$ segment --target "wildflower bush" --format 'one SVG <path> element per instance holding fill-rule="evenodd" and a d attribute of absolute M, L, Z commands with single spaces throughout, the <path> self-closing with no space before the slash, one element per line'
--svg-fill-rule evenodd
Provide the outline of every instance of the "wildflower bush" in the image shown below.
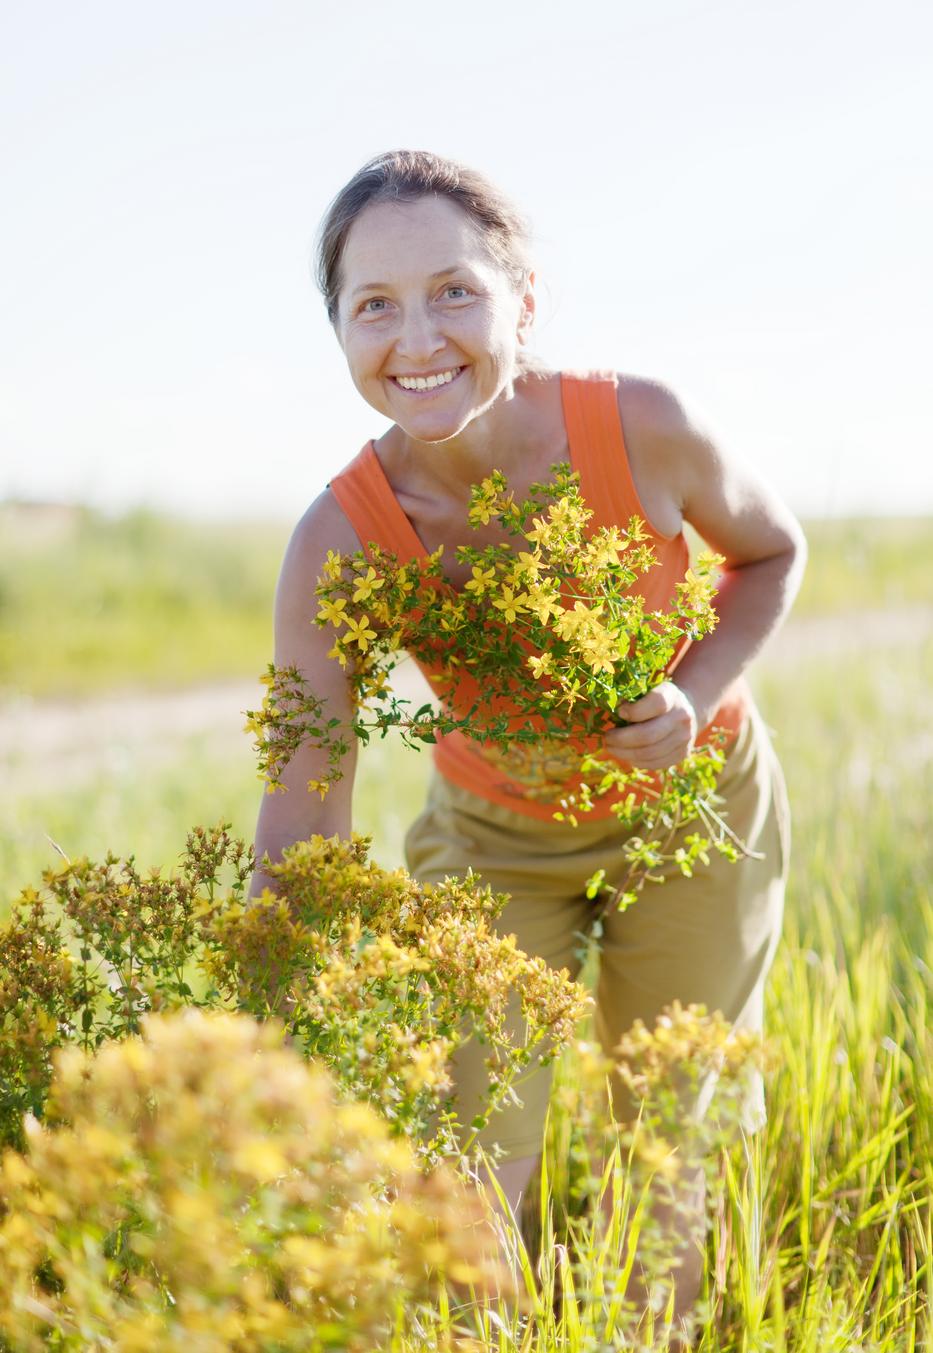
<path fill-rule="evenodd" d="M 505 1283 L 490 1250 L 477 1201 L 444 1167 L 425 1176 L 407 1143 L 392 1139 L 382 1118 L 369 1107 L 343 1101 L 325 1070 L 307 1067 L 296 1052 L 282 1046 L 282 1028 L 237 1015 L 194 1010 L 142 1017 L 140 1035 L 105 1042 L 94 1055 L 76 1046 L 58 1049 L 44 1123 L 27 1116 L 25 1152 L 6 1149 L 0 1163 L 0 1337 L 14 1350 L 118 1348 L 124 1353 L 150 1353 L 154 1349 L 242 1350 L 373 1350 L 449 1285 Z"/>
<path fill-rule="evenodd" d="M 685 641 L 699 640 L 715 626 L 715 571 L 723 557 L 705 551 L 679 584 L 670 609 L 647 612 L 637 581 L 657 563 L 642 523 L 634 516 L 626 528 L 587 529 L 591 516 L 568 464 L 558 464 L 549 483 L 531 485 L 529 498 L 518 504 L 498 470 L 471 489 L 470 524 L 477 528 L 495 518 L 514 543 L 457 549 L 457 561 L 472 571 L 462 591 L 444 573 L 441 547 L 425 560 L 403 561 L 376 546 L 347 556 L 330 551 L 316 591 L 320 606 L 315 622 L 335 631 L 330 656 L 346 670 L 355 713 L 348 729 L 329 713 L 296 668 L 269 666 L 262 709 L 247 712 L 269 792 L 283 789 L 280 772 L 303 743 L 327 753 L 327 770 L 307 787 L 324 797 L 340 775 L 349 736 L 366 742 L 395 728 L 409 747 L 435 742 L 439 735 L 459 732 L 499 754 L 503 768 L 524 747 L 562 749 L 566 787 L 557 817 L 573 823 L 601 797 L 613 794 L 612 812 L 631 835 L 629 875 L 607 892 L 621 909 L 630 904 L 663 862 L 672 859 L 688 876 L 713 848 L 735 859 L 741 848 L 716 809 L 715 784 L 723 759 L 721 736 L 692 752 L 680 765 L 660 774 L 623 766 L 600 749 L 620 702 L 636 700 L 664 678 L 668 666 Z M 404 650 L 430 669 L 438 702 L 412 710 L 410 701 L 394 693 L 389 679 Z M 452 698 L 466 677 L 477 693 L 470 706 L 457 712 Z M 590 883 L 593 897 L 605 887 L 602 874 Z M 679 829 L 696 820 L 703 829 L 687 835 Z"/>
<path fill-rule="evenodd" d="M 82 859 L 45 872 L 43 889 L 26 889 L 0 932 L 0 1062 L 3 1139 L 22 1148 L 22 1114 L 42 1115 L 56 1046 L 73 1042 L 89 1053 L 105 1041 L 138 1034 L 145 1013 L 185 1006 L 243 1012 L 260 1019 L 279 1017 L 289 1037 L 304 1053 L 331 1069 L 342 1092 L 376 1106 L 394 1134 L 407 1136 L 430 1161 L 458 1150 L 446 1060 L 471 1035 L 487 1042 L 490 1077 L 487 1113 L 492 1112 L 534 1056 L 547 1061 L 566 1045 L 588 1000 L 581 986 L 515 947 L 514 937 L 496 935 L 492 923 L 505 901 L 470 878 L 434 886 L 416 884 L 404 870 L 385 871 L 367 859 L 367 841 L 314 838 L 287 849 L 281 862 L 269 868 L 279 893 L 246 899 L 253 854 L 222 827 L 192 831 L 177 872 L 140 874 L 133 861 L 110 856 L 100 865 Z M 521 1045 L 511 1042 L 505 1028 L 506 1003 L 513 989 L 520 997 L 527 1035 Z"/>

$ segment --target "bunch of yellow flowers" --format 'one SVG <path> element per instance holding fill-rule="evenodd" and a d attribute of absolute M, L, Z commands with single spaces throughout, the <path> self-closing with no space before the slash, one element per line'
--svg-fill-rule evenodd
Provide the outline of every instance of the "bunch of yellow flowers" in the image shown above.
<path fill-rule="evenodd" d="M 469 521 L 475 528 L 495 517 L 516 544 L 457 549 L 458 563 L 470 565 L 471 576 L 461 591 L 443 574 L 442 547 L 423 560 L 402 561 L 375 546 L 348 556 L 330 552 L 316 590 L 319 606 L 315 622 L 336 631 L 330 654 L 346 671 L 356 710 L 352 731 L 361 741 L 395 726 L 414 745 L 457 729 L 472 738 L 508 747 L 541 738 L 576 741 L 606 730 L 620 701 L 636 700 L 660 680 L 681 642 L 702 637 L 715 626 L 715 570 L 723 557 L 705 551 L 679 584 L 673 608 L 648 612 L 634 584 L 657 563 L 642 522 L 634 516 L 626 528 L 587 529 L 592 513 L 580 496 L 578 476 L 564 463 L 555 465 L 550 483 L 532 485 L 528 499 L 517 505 L 502 472 L 496 471 L 472 488 Z M 270 667 L 265 679 L 269 690 L 262 712 L 249 714 L 269 788 L 280 787 L 279 774 L 300 742 L 311 737 L 319 747 L 340 743 L 336 720 L 325 720 L 320 702 L 304 688 L 295 669 Z M 389 679 L 403 652 L 441 669 L 436 691 L 441 707 L 416 709 L 393 692 Z M 483 693 L 469 710 L 455 715 L 446 700 L 467 669 Z M 329 775 L 313 786 L 323 795 L 339 773 L 340 746 Z M 503 701 L 515 710 L 511 719 L 498 712 Z"/>
<path fill-rule="evenodd" d="M 637 581 L 658 563 L 642 521 L 590 530 L 591 512 L 581 497 L 578 475 L 561 462 L 549 482 L 531 485 L 528 498 L 517 504 L 503 473 L 496 471 L 472 487 L 468 521 L 477 528 L 496 518 L 512 543 L 457 548 L 457 562 L 470 568 L 470 579 L 459 589 L 443 571 L 443 546 L 425 558 L 403 561 L 376 546 L 346 556 L 330 551 L 317 586 L 317 623 L 335 634 L 330 656 L 345 669 L 355 710 L 348 734 L 364 742 L 396 728 L 407 745 L 418 747 L 454 730 L 503 751 L 542 740 L 590 748 L 577 758 L 576 786 L 555 816 L 573 823 L 599 797 L 614 791 L 613 814 L 636 836 L 630 877 L 612 894 L 627 906 L 662 859 L 671 857 L 687 876 L 714 848 L 733 858 L 742 850 L 714 806 L 716 780 L 724 759 L 716 739 L 662 775 L 624 767 L 596 751 L 621 702 L 635 701 L 661 680 L 682 643 L 701 639 L 715 627 L 716 570 L 723 556 L 704 551 L 678 584 L 669 610 L 647 610 Z M 269 666 L 263 709 L 248 714 L 268 792 L 283 788 L 280 775 L 293 754 L 305 741 L 329 753 L 328 770 L 307 787 L 324 797 L 339 775 L 348 733 L 327 711 L 296 668 Z M 405 651 L 433 671 L 436 702 L 416 708 L 392 689 L 391 675 Z M 706 833 L 673 842 L 680 827 L 699 818 Z M 464 673 L 477 693 L 466 709 L 462 695 Z M 594 876 L 594 896 L 603 886 Z"/>
<path fill-rule="evenodd" d="M 443 573 L 441 547 L 424 564 L 400 564 L 394 556 L 371 547 L 370 555 L 330 556 L 316 592 L 321 603 L 316 622 L 337 629 L 332 656 L 347 669 L 358 708 L 377 711 L 374 727 L 397 725 L 424 739 L 423 714 L 412 722 L 389 690 L 387 679 L 401 649 L 450 673 L 437 692 L 442 701 L 465 665 L 483 689 L 485 698 L 465 715 L 437 714 L 435 732 L 457 728 L 473 737 L 502 741 L 536 736 L 526 727 L 505 733 L 499 719 L 488 715 L 498 696 L 515 705 L 518 715 L 543 720 L 545 736 L 574 738 L 605 729 L 619 702 L 639 698 L 660 678 L 684 637 L 699 639 L 715 625 L 713 574 L 722 557 L 705 552 L 679 585 L 673 610 L 647 612 L 634 584 L 657 563 L 642 522 L 634 516 L 624 531 L 616 527 L 586 531 L 592 515 L 580 496 L 577 475 L 560 463 L 550 484 L 533 484 L 528 500 L 516 505 L 504 475 L 497 471 L 472 488 L 469 523 L 476 528 L 495 517 L 516 544 L 457 549 L 458 563 L 470 565 L 472 575 L 460 592 Z"/>

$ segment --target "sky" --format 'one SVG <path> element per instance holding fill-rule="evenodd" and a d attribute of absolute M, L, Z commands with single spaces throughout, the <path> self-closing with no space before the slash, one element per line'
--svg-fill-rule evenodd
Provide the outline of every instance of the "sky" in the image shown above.
<path fill-rule="evenodd" d="M 468 6 L 303 0 L 161 0 L 157 6 L 100 0 L 0 1 L 0 498 L 83 501 L 114 511 L 144 504 L 193 516 L 298 518 L 331 475 L 388 425 L 354 390 L 311 276 L 314 234 L 330 200 L 368 157 L 394 147 L 426 148 L 476 165 L 502 186 L 532 220 L 539 299 L 534 350 L 554 367 L 608 367 L 665 381 L 805 516 L 933 513 L 933 437 L 928 413 L 933 342 L 933 81 L 933 9 L 926 0 L 576 0 L 475 0 Z"/>

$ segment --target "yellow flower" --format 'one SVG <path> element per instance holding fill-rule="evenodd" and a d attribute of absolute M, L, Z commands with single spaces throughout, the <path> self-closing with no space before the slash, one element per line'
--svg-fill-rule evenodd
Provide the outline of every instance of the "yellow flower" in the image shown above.
<path fill-rule="evenodd" d="M 472 568 L 472 579 L 466 583 L 465 590 L 474 592 L 478 598 L 485 593 L 495 578 L 495 568 L 491 567 L 485 570 L 475 564 Z"/>
<path fill-rule="evenodd" d="M 582 660 L 596 672 L 612 672 L 613 668 L 614 649 L 610 635 L 599 625 L 593 632 L 582 639 L 580 645 Z"/>
<path fill-rule="evenodd" d="M 339 598 L 335 601 L 323 599 L 320 606 L 316 619 L 320 622 L 328 621 L 335 625 L 347 622 L 348 618 L 344 613 L 347 603 L 346 598 Z"/>
<path fill-rule="evenodd" d="M 461 606 L 456 602 L 448 599 L 443 602 L 440 609 L 441 617 L 441 628 L 446 632 L 454 631 L 463 621 L 464 615 Z"/>
<path fill-rule="evenodd" d="M 528 591 L 528 608 L 534 612 L 541 623 L 546 624 L 550 617 L 560 614 L 561 608 L 555 592 L 547 585 L 531 586 Z"/>
<path fill-rule="evenodd" d="M 527 576 L 530 582 L 537 582 L 540 573 L 541 563 L 540 553 L 537 549 L 533 552 L 521 551 L 518 555 L 518 566 L 516 570 L 516 574 Z"/>
<path fill-rule="evenodd" d="M 547 549 L 552 548 L 556 541 L 558 533 L 553 523 L 545 521 L 541 518 L 534 518 L 534 525 L 531 529 L 524 532 L 526 539 L 535 543 L 540 547 Z"/>
<path fill-rule="evenodd" d="M 471 525 L 475 526 L 479 524 L 488 524 L 492 514 L 493 504 L 483 501 L 478 501 L 471 506 L 468 512 L 468 520 Z"/>
<path fill-rule="evenodd" d="M 364 576 L 358 578 L 353 595 L 353 601 L 358 602 L 368 599 L 376 589 L 383 587 L 386 579 L 377 577 L 375 569 L 370 566 Z"/>
<path fill-rule="evenodd" d="M 605 532 L 598 538 L 593 538 L 588 544 L 586 552 L 587 561 L 590 566 L 598 569 L 619 564 L 619 552 L 623 544 L 617 528 L 613 527 Z"/>
<path fill-rule="evenodd" d="M 322 570 L 322 576 L 331 581 L 338 581 L 341 575 L 343 566 L 343 561 L 342 557 L 339 553 L 329 549 L 327 553 L 327 557 Z"/>
<path fill-rule="evenodd" d="M 676 584 L 681 604 L 697 608 L 703 607 L 708 603 L 715 591 L 715 585 L 712 579 L 706 576 L 697 576 L 692 568 L 688 568 L 682 583 Z"/>
<path fill-rule="evenodd" d="M 497 507 L 497 500 L 501 489 L 505 483 L 504 479 L 498 471 L 483 479 L 479 486 L 474 486 L 471 503 L 468 513 L 468 519 L 471 525 L 487 524 Z M 509 495 L 508 503 L 512 500 Z"/>
<path fill-rule="evenodd" d="M 579 634 L 582 630 L 591 631 L 596 618 L 602 611 L 603 603 L 600 602 L 590 609 L 584 602 L 577 600 L 572 610 L 566 609 L 562 611 L 557 621 L 556 628 L 561 637 L 568 640 Z"/>
<path fill-rule="evenodd" d="M 369 642 L 377 637 L 376 631 L 368 628 L 369 620 L 368 615 L 364 614 L 357 620 L 348 616 L 346 621 L 348 629 L 345 639 L 354 642 L 359 646 L 360 650 L 365 652 L 369 646 Z"/>
<path fill-rule="evenodd" d="M 327 652 L 327 657 L 337 660 L 344 670 L 347 666 L 347 657 L 339 641 Z"/>
<path fill-rule="evenodd" d="M 518 614 L 526 609 L 526 604 L 528 600 L 527 594 L 523 593 L 515 595 L 511 587 L 503 586 L 501 590 L 501 595 L 493 600 L 493 606 L 503 612 L 503 617 L 507 622 L 512 623 L 516 620 Z"/>
<path fill-rule="evenodd" d="M 557 528 L 564 531 L 572 531 L 580 528 L 592 514 L 579 502 L 572 502 L 570 498 L 565 496 L 556 503 L 550 505 L 548 511 L 551 522 Z"/>
<path fill-rule="evenodd" d="M 528 658 L 528 664 L 531 668 L 535 677 L 540 679 L 542 676 L 550 674 L 553 670 L 553 660 L 551 654 L 545 653 L 541 655 L 533 655 Z"/>

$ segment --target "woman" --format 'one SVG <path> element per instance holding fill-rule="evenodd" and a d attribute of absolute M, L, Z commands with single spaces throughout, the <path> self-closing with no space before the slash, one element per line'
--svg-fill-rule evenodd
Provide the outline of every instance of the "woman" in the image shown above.
<path fill-rule="evenodd" d="M 520 498 L 559 461 L 572 461 L 596 525 L 643 517 L 662 566 L 646 576 L 663 606 L 687 564 L 683 526 L 687 521 L 726 559 L 714 634 L 687 651 L 664 682 L 620 712 L 628 724 L 606 734 L 606 750 L 623 761 L 654 770 L 679 762 L 712 724 L 727 728 L 731 746 L 721 782 L 730 824 L 755 854 L 735 865 L 720 859 L 688 882 L 673 878 L 604 926 L 596 1030 L 607 1051 L 639 1015 L 648 1025 L 671 1000 L 701 1001 L 742 1026 L 760 1027 L 763 983 L 780 930 L 788 825 L 781 775 L 741 673 L 788 610 L 802 572 L 804 540 L 792 515 L 746 466 L 730 458 L 697 425 L 662 385 L 612 373 L 575 376 L 545 369 L 526 353 L 536 307 L 524 222 L 514 208 L 481 174 L 430 154 L 402 151 L 380 156 L 365 166 L 332 203 L 320 236 L 319 275 L 329 317 L 357 390 L 392 425 L 335 479 L 302 517 L 288 546 L 276 598 L 276 663 L 297 666 L 333 714 L 348 720 L 351 712 L 342 669 L 326 655 L 333 637 L 311 624 L 314 585 L 329 550 L 352 552 L 373 542 L 412 558 L 444 545 L 445 568 L 456 585 L 465 583 L 470 569 L 455 562 L 456 547 L 506 541 L 495 520 L 477 532 L 466 524 L 470 488 L 497 467 Z M 407 836 L 406 851 L 411 872 L 426 882 L 473 868 L 495 889 L 512 895 L 498 928 L 516 932 L 520 946 L 574 972 L 574 949 L 590 908 L 580 885 L 595 869 L 621 859 L 620 827 L 605 809 L 574 830 L 553 821 L 560 770 L 512 761 L 456 734 L 441 741 L 428 805 Z M 257 859 L 313 832 L 350 834 L 354 751 L 323 805 L 303 787 L 324 773 L 322 754 L 304 748 L 283 777 L 292 793 L 264 797 L 257 830 Z M 507 1151 L 497 1177 L 515 1208 L 538 1155 L 550 1077 L 541 1071 L 522 1090 L 524 1106 L 498 1113 L 485 1134 Z M 468 1043 L 454 1069 L 462 1103 L 483 1087 L 482 1050 Z M 693 1254 L 679 1274 L 678 1307 L 685 1308 L 699 1285 L 699 1255 Z"/>

